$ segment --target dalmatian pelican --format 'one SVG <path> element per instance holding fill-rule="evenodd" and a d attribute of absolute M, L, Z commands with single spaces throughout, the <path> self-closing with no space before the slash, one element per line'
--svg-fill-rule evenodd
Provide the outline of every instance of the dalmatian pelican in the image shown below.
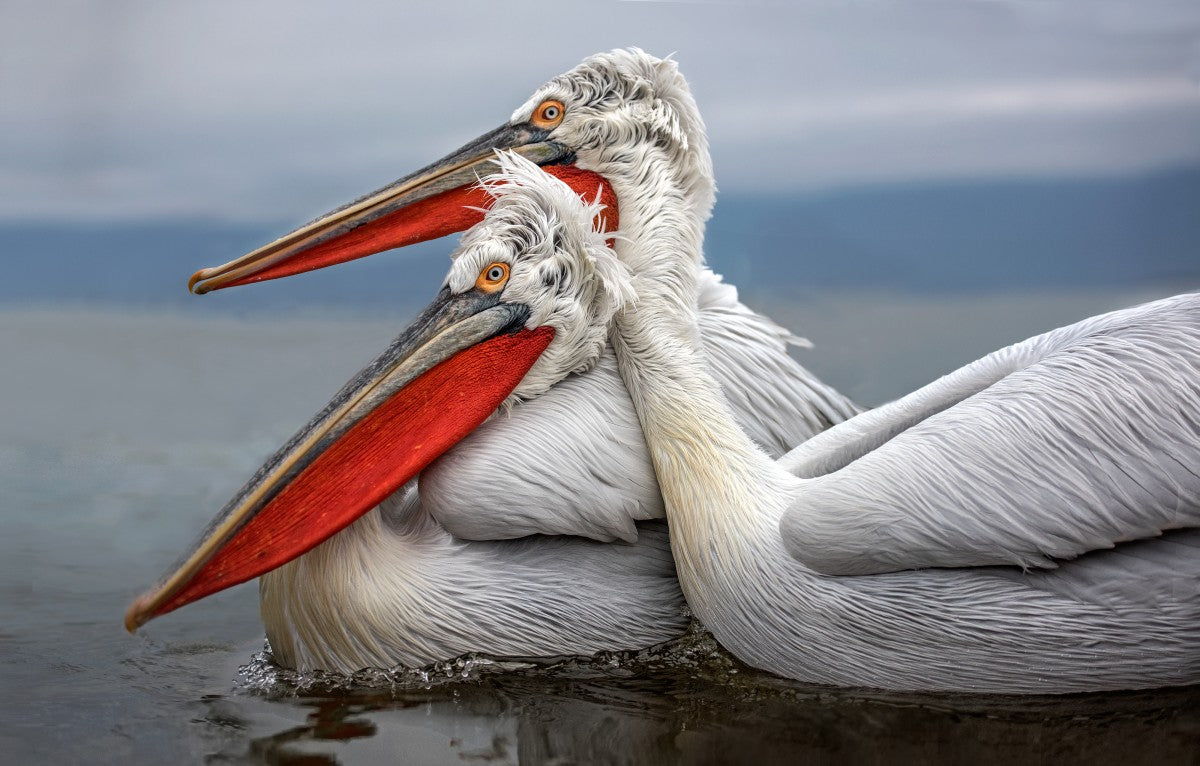
<path fill-rule="evenodd" d="M 693 314 L 704 214 L 705 151 L 696 152 L 699 118 L 686 84 L 674 65 L 631 50 L 595 56 L 541 88 L 512 118 L 516 124 L 551 104 L 562 106 L 551 139 L 572 147 L 578 163 L 610 180 L 620 200 L 636 195 L 642 203 L 623 213 L 615 254 L 631 269 L 637 300 L 615 315 L 611 341 L 647 441 L 665 502 L 679 581 L 694 613 L 727 649 L 751 665 L 804 681 L 853 686 L 1004 693 L 1058 693 L 1200 682 L 1200 373 L 1200 296 L 1188 295 L 1096 318 L 1005 349 L 893 404 L 849 419 L 775 464 L 735 424 L 705 362 Z"/>
<path fill-rule="evenodd" d="M 381 355 L 357 374 L 317 415 L 255 473 L 159 584 L 131 605 L 125 619 L 129 629 L 208 594 L 260 575 L 261 611 L 274 655 L 288 667 L 349 672 L 368 666 L 421 665 L 475 651 L 504 656 L 544 656 L 647 647 L 679 635 L 687 624 L 663 522 L 643 524 L 629 543 L 603 543 L 578 537 L 535 535 L 518 540 L 472 541 L 455 537 L 419 502 L 415 491 L 393 492 L 497 410 L 545 394 L 552 384 L 595 365 L 605 348 L 612 315 L 631 299 L 628 270 L 608 252 L 604 234 L 592 229 L 602 205 L 584 203 L 571 188 L 531 165 L 488 184 L 495 201 L 486 219 L 465 235 L 439 295 Z M 513 461 L 500 457 L 476 486 L 475 514 L 487 515 Z"/>
<path fill-rule="evenodd" d="M 1200 294 L 1188 294 L 1089 319 L 1001 350 L 888 405 L 840 423 L 776 463 L 738 428 L 705 362 L 687 306 L 694 297 L 696 264 L 680 260 L 668 279 L 633 276 L 637 300 L 615 316 L 611 341 L 649 446 L 665 502 L 679 581 L 693 612 L 725 648 L 752 666 L 799 680 L 844 686 L 996 693 L 1063 693 L 1195 683 L 1200 680 Z"/>

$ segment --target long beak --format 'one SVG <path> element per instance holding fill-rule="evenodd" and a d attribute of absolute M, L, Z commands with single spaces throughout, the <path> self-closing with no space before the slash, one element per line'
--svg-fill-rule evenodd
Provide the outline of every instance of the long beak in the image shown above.
<path fill-rule="evenodd" d="M 270 571 L 315 547 L 383 500 L 485 420 L 514 389 L 554 337 L 554 328 L 523 329 L 529 312 L 525 306 L 499 302 L 498 295 L 473 290 L 453 296 L 447 288 L 387 350 L 354 377 L 302 430 L 273 455 L 213 520 L 189 552 L 153 588 L 130 604 L 124 620 L 130 632 L 151 619 L 205 596 Z"/>
<path fill-rule="evenodd" d="M 479 222 L 492 199 L 477 181 L 495 170 L 493 160 L 497 150 L 514 150 L 568 183 L 576 192 L 593 199 L 598 192 L 606 209 L 606 230 L 616 230 L 616 195 L 602 176 L 573 166 L 573 152 L 563 144 L 548 140 L 546 131 L 527 124 L 505 125 L 478 138 L 436 162 L 370 194 L 330 212 L 263 247 L 223 265 L 198 271 L 189 280 L 189 289 L 198 294 L 222 288 L 293 275 L 462 231 Z"/>

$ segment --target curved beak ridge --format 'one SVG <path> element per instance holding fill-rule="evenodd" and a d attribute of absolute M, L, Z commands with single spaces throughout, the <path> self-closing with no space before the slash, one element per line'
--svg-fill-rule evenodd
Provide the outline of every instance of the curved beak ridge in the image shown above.
<path fill-rule="evenodd" d="M 471 208 L 486 208 L 491 201 L 485 190 L 478 187 L 478 180 L 494 170 L 493 159 L 497 150 L 513 150 L 540 165 L 571 161 L 572 154 L 564 144 L 547 140 L 547 131 L 525 124 L 505 125 L 485 134 L 430 165 L 324 215 L 270 243 L 226 264 L 197 271 L 188 282 L 190 291 L 201 294 L 226 287 L 292 275 L 446 235 L 468 228 L 482 218 L 482 214 Z"/>

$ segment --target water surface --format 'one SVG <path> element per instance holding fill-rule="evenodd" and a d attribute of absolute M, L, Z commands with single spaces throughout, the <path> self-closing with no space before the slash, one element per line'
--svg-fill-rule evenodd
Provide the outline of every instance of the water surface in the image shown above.
<path fill-rule="evenodd" d="M 446 665 L 426 677 L 374 674 L 355 685 L 284 674 L 265 660 L 254 585 L 241 586 L 155 621 L 131 638 L 120 625 L 127 602 L 155 579 L 260 462 L 401 328 L 408 311 L 369 316 L 282 316 L 237 320 L 159 310 L 0 308 L 0 498 L 4 532 L 0 539 L 0 689 L 0 751 L 10 763 L 219 763 L 708 762 L 849 759 L 869 763 L 911 758 L 982 762 L 1193 762 L 1200 737 L 1200 689 L 1030 699 L 885 694 L 809 687 L 750 671 L 699 636 L 655 653 L 532 665 L 497 665 L 486 660 Z M 818 345 L 800 357 L 832 383 L 869 405 L 885 401 L 1004 343 L 1107 309 L 1179 291 L 1190 284 L 1157 289 L 923 297 L 872 293 L 748 297 Z"/>

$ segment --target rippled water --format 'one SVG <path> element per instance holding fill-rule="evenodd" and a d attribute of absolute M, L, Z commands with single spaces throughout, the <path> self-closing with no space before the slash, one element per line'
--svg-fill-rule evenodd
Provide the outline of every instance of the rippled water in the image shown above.
<path fill-rule="evenodd" d="M 324 402 L 343 380 L 396 333 L 404 317 L 230 320 L 101 310 L 0 309 L 0 520 L 0 723 L 0 755 L 6 763 L 265 762 L 269 763 L 658 762 L 944 759 L 975 762 L 1194 762 L 1200 735 L 1200 689 L 1029 699 L 886 694 L 807 687 L 746 669 L 699 633 L 652 652 L 531 663 L 471 658 L 420 671 L 371 672 L 352 679 L 295 675 L 273 666 L 264 650 L 255 588 L 243 585 L 152 623 L 132 638 L 120 626 L 126 603 L 152 581 L 269 452 Z M 931 301 L 880 295 L 798 302 L 772 312 L 818 344 L 803 360 L 868 404 L 894 395 L 1004 342 L 1099 311 L 1170 292 L 980 297 Z"/>
<path fill-rule="evenodd" d="M 649 762 L 727 763 L 839 758 L 859 762 L 941 758 L 983 763 L 1005 763 L 1057 756 L 1106 761 L 1120 757 L 1164 761 L 1188 757 L 1193 749 L 1200 690 L 1020 700 L 942 695 L 880 695 L 807 687 L 748 669 L 721 650 L 709 636 L 699 632 L 654 650 L 535 664 L 467 658 L 418 672 L 364 672 L 351 680 L 306 678 L 277 669 L 264 651 L 242 669 L 242 690 L 271 700 L 316 706 L 306 724 L 256 741 L 257 754 L 326 754 L 350 762 L 418 755 L 403 732 L 415 728 L 440 732 L 444 738 L 415 760 L 461 760 L 600 763 Z"/>

